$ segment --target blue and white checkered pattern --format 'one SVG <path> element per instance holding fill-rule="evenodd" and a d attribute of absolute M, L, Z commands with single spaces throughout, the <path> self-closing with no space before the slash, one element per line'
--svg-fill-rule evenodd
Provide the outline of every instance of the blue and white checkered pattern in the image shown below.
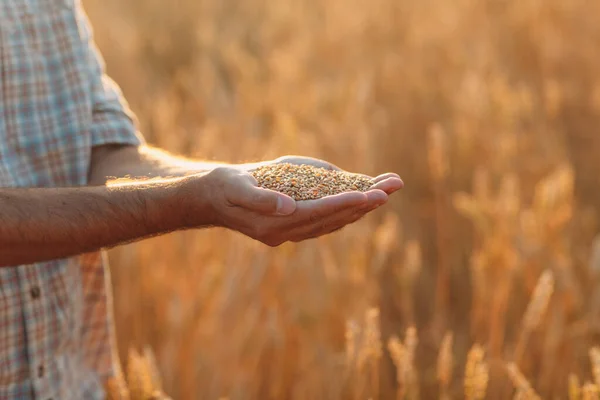
<path fill-rule="evenodd" d="M 137 133 L 135 119 L 115 83 L 104 74 L 103 60 L 95 47 L 89 22 L 78 0 L 0 0 L 0 187 L 58 187 L 87 185 L 92 146 L 110 143 L 141 145 L 144 139 Z M 115 352 L 109 275 L 101 253 L 93 253 L 67 259 L 0 269 L 0 399 L 102 399 L 104 380 L 115 372 Z"/>

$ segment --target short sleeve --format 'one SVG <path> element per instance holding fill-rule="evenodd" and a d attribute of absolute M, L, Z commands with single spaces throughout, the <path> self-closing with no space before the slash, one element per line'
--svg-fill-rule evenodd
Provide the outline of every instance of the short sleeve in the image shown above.
<path fill-rule="evenodd" d="M 92 141 L 92 146 L 96 146 L 106 144 L 129 144 L 138 146 L 144 144 L 145 140 L 138 130 L 136 117 L 130 109 L 117 84 L 109 77 L 103 73 L 97 87 L 94 89 L 93 100 L 94 98 L 93 107 L 92 123 L 90 129 Z"/>
<path fill-rule="evenodd" d="M 130 108 L 117 83 L 106 74 L 105 62 L 94 41 L 92 28 L 86 14 L 83 10 L 80 2 L 76 2 L 78 7 L 77 14 L 79 27 L 84 43 L 90 75 L 90 82 L 92 86 L 92 122 L 90 128 L 92 146 L 107 144 L 122 144 L 141 145 L 145 144 L 145 140 L 139 131 L 137 118 Z"/>

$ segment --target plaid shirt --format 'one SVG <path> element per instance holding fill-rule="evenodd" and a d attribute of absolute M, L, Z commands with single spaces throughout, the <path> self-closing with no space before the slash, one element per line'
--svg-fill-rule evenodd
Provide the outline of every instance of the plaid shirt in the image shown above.
<path fill-rule="evenodd" d="M 0 0 L 0 187 L 58 187 L 87 185 L 91 147 L 107 143 L 142 144 L 143 140 L 135 128 L 135 118 L 122 98 L 119 89 L 104 73 L 103 61 L 93 42 L 90 26 L 78 0 Z M 116 364 L 109 275 L 101 253 L 92 253 L 66 259 L 0 269 L 0 399 L 104 399 L 103 387 L 105 379 L 115 373 Z"/>

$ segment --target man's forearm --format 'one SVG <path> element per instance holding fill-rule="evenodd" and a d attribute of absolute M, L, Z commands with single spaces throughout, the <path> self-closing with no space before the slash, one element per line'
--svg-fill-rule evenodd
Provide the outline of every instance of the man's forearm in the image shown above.
<path fill-rule="evenodd" d="M 132 179 L 180 177 L 212 169 L 222 164 L 195 161 L 173 155 L 159 149 L 147 146 L 132 146 L 108 145 L 93 149 L 90 176 L 90 184 L 103 184 L 107 179 L 128 177 Z"/>
<path fill-rule="evenodd" d="M 0 188 L 0 266 L 18 265 L 65 257 L 109 247 L 171 231 L 181 227 L 181 207 L 177 202 L 178 179 L 150 183 L 136 183 L 112 187 L 107 186 L 72 188 Z"/>
<path fill-rule="evenodd" d="M 90 185 L 103 184 L 107 179 L 128 177 L 132 179 L 153 178 L 180 177 L 211 170 L 220 166 L 241 167 L 249 168 L 260 165 L 261 163 L 239 165 L 235 166 L 224 163 L 195 160 L 173 155 L 163 150 L 147 146 L 109 145 L 95 148 L 92 153 L 92 159 L 90 175 Z"/>

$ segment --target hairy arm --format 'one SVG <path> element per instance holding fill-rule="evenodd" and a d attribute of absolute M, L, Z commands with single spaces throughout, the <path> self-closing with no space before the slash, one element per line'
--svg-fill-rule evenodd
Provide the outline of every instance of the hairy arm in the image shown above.
<path fill-rule="evenodd" d="M 177 198 L 180 180 L 166 180 L 161 182 L 146 183 L 134 182 L 129 184 L 111 187 L 107 186 L 68 188 L 0 188 L 0 266 L 12 266 L 61 258 L 109 247 L 178 229 L 182 225 Z"/>
<path fill-rule="evenodd" d="M 140 146 L 117 144 L 111 144 L 93 147 L 90 174 L 90 185 L 101 185 L 113 178 L 146 179 L 174 177 L 182 177 L 213 170 L 219 167 L 235 168 L 241 171 L 246 171 L 268 163 L 277 162 L 285 162 L 309 164 L 330 169 L 338 168 L 327 162 L 310 157 L 294 156 L 281 157 L 277 160 L 242 164 L 230 164 L 219 162 L 211 162 L 186 158 L 174 155 L 160 149 L 145 145 Z"/>
<path fill-rule="evenodd" d="M 125 145 L 105 145 L 95 147 L 92 152 L 90 176 L 90 185 L 104 184 L 107 179 L 114 178 L 147 179 L 157 178 L 182 177 L 201 172 L 209 171 L 221 166 L 227 166 L 225 163 L 208 162 L 189 159 L 173 155 L 163 150 L 145 145 L 141 146 Z"/>
<path fill-rule="evenodd" d="M 330 233 L 361 218 L 365 214 L 387 202 L 388 195 L 402 187 L 402 181 L 394 174 L 381 175 L 372 189 L 365 193 L 351 192 L 316 200 L 297 202 L 285 195 L 257 187 L 256 182 L 246 170 L 257 164 L 234 165 L 203 163 L 181 159 L 160 151 L 142 147 L 130 146 L 107 147 L 101 146 L 94 153 L 90 173 L 90 186 L 73 188 L 0 188 L 0 267 L 19 265 L 61 258 L 114 246 L 180 229 L 219 226 L 234 230 L 273 247 L 287 241 L 300 241 Z M 124 176 L 145 177 L 153 179 L 129 179 L 106 184 L 107 178 Z M 327 166 L 327 162 L 301 157 L 290 157 L 292 161 L 314 163 Z"/>

